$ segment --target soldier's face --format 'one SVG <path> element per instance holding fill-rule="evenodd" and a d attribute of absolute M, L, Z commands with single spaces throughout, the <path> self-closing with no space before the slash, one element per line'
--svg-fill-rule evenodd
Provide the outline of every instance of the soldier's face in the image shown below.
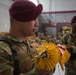
<path fill-rule="evenodd" d="M 28 22 L 20 22 L 20 30 L 23 36 L 29 36 L 33 35 L 36 31 L 38 26 L 38 19 L 33 20 Z"/>

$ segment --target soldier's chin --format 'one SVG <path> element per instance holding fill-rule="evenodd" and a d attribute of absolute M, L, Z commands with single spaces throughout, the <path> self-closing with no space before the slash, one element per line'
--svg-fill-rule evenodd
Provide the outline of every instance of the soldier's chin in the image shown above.
<path fill-rule="evenodd" d="M 29 35 L 32 36 L 36 33 L 34 32 Z"/>

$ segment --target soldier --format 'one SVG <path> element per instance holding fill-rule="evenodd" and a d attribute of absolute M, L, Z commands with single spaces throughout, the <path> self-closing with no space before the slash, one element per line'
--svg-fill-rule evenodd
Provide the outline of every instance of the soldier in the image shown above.
<path fill-rule="evenodd" d="M 31 50 L 29 41 L 28 40 L 26 37 L 28 36 L 32 36 L 35 32 L 38 26 L 38 19 L 37 19 L 41 12 L 42 12 L 42 8 L 43 9 L 41 4 L 37 4 L 39 5 L 37 7 L 35 4 L 28 0 L 15 0 L 12 4 L 9 9 L 10 19 L 10 29 L 9 34 L 4 35 L 2 39 L 1 41 L 0 39 L 0 75 L 51 75 L 52 71 L 48 71 L 40 70 L 36 68 L 35 67 L 32 63 L 31 60 L 36 54 L 36 50 L 31 49 L 33 50 Z"/>
<path fill-rule="evenodd" d="M 68 29 L 66 29 L 65 33 L 62 38 L 62 43 L 66 45 L 68 44 L 68 43 L 67 39 L 68 41 L 68 37 L 69 39 L 71 35 L 71 31 Z"/>
<path fill-rule="evenodd" d="M 65 65 L 65 75 L 76 75 L 76 16 L 74 16 L 71 21 L 72 29 L 72 34 L 68 36 L 67 40 L 66 38 L 66 43 L 65 43 L 67 46 L 67 50 L 70 52 L 71 56 L 69 60 Z M 65 39 L 64 38 L 64 40 L 65 40 Z"/>

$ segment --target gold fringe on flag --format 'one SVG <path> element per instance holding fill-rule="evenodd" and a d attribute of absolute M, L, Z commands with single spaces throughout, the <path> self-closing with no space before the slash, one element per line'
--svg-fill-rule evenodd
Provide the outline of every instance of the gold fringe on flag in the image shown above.
<path fill-rule="evenodd" d="M 37 63 L 36 67 L 39 69 L 46 70 L 53 70 L 54 69 L 56 65 L 59 61 L 60 54 L 58 49 L 56 45 L 52 43 L 43 43 L 41 48 L 39 48 L 37 53 L 39 54 L 34 58 L 32 60 L 33 63 Z"/>
<path fill-rule="evenodd" d="M 63 47 L 65 48 L 64 52 L 60 58 L 59 62 L 62 70 L 64 71 L 64 64 L 69 60 L 70 56 L 70 54 L 66 48 L 66 46 Z"/>
<path fill-rule="evenodd" d="M 68 51 L 67 52 L 65 45 L 64 48 L 62 48 L 63 53 L 61 52 L 59 48 L 60 46 L 55 45 L 54 43 L 49 43 L 45 42 L 41 44 L 43 45 L 39 48 L 38 47 L 37 53 L 38 53 L 32 60 L 33 64 L 36 64 L 36 68 L 43 70 L 48 70 L 48 71 L 52 70 L 57 66 L 55 65 L 59 62 L 62 70 L 64 70 L 64 65 L 63 67 L 64 63 L 66 63 L 70 57 L 70 55 Z M 64 49 L 66 50 L 63 50 Z"/>

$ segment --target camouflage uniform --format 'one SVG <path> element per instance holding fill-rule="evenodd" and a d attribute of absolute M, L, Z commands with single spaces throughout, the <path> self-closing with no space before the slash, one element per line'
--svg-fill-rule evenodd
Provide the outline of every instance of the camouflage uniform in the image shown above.
<path fill-rule="evenodd" d="M 64 37 L 64 41 L 67 46 L 67 50 L 70 52 L 71 56 L 68 62 L 66 62 L 65 67 L 65 75 L 76 75 L 76 57 L 75 59 L 76 55 L 76 41 L 75 36 L 73 37 L 70 35 L 68 34 Z"/>
<path fill-rule="evenodd" d="M 28 51 L 27 53 L 27 49 L 26 42 L 21 40 L 22 39 L 16 38 L 15 38 L 9 35 L 5 35 L 4 37 L 11 40 L 14 44 L 13 44 L 17 51 L 19 59 L 19 67 L 20 73 L 25 73 L 23 74 L 28 75 L 27 72 L 32 70 L 32 64 L 31 60 L 36 54 L 36 50 L 33 49 L 29 47 Z M 14 67 L 12 55 L 11 51 L 8 45 L 9 44 L 7 44 L 4 42 L 0 42 L 0 74 L 7 75 L 13 75 L 13 68 L 14 70 L 13 66 Z"/>
<path fill-rule="evenodd" d="M 68 38 L 69 39 L 71 35 L 72 34 L 68 33 L 64 35 L 62 40 L 62 44 L 66 44 L 67 46 L 68 42 Z"/>
<path fill-rule="evenodd" d="M 15 47 L 18 55 L 19 61 L 19 70 L 20 74 L 18 75 L 38 75 L 38 74 L 35 70 L 35 68 L 33 68 L 33 64 L 32 64 L 31 60 L 36 54 L 37 53 L 35 49 L 30 47 L 30 45 L 28 41 L 26 42 L 27 41 L 23 41 L 19 38 L 14 37 L 8 34 L 7 36 L 7 33 L 4 37 L 7 39 L 8 39 L 12 42 L 14 47 Z M 0 41 L 0 75 L 13 75 L 14 63 L 12 55 L 11 50 L 8 45 L 7 43 Z M 50 74 L 46 74 L 48 75 L 52 75 L 52 71 Z M 27 46 L 28 44 L 28 48 Z"/>

